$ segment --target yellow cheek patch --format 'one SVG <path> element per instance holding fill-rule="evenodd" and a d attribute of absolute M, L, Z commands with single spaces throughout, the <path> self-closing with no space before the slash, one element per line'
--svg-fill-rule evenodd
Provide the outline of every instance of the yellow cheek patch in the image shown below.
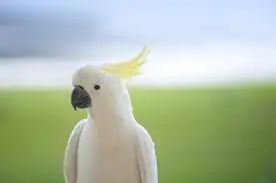
<path fill-rule="evenodd" d="M 102 69 L 106 72 L 117 76 L 118 77 L 125 79 L 127 79 L 140 74 L 141 72 L 141 66 L 146 62 L 146 58 L 147 56 L 150 52 L 149 48 L 145 45 L 142 51 L 134 58 L 130 60 L 124 62 L 112 64 L 102 67 Z"/>

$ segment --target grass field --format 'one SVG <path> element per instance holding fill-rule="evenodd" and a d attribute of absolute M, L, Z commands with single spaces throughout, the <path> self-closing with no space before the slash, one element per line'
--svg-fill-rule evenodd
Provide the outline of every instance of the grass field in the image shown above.
<path fill-rule="evenodd" d="M 133 100 L 134 112 L 137 118 L 150 132 L 156 144 L 160 183 L 241 183 L 276 182 L 276 85 L 253 86 L 226 88 L 178 89 L 173 90 L 159 89 L 131 89 L 130 92 Z M 2 90 L 0 96 L 0 183 L 63 183 L 62 166 L 63 155 L 68 136 L 77 120 L 85 117 L 85 112 L 74 112 L 70 104 L 70 91 L 8 91 Z"/>

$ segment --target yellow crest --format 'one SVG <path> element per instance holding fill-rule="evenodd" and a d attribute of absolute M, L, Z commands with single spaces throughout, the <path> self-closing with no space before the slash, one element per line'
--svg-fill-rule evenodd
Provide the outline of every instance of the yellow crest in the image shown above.
<path fill-rule="evenodd" d="M 134 58 L 130 60 L 124 62 L 112 64 L 105 66 L 102 68 L 104 71 L 117 76 L 121 78 L 126 79 L 130 78 L 141 73 L 140 68 L 141 70 L 141 66 L 145 63 L 146 59 L 146 57 L 149 53 L 150 51 L 147 46 L 144 46 L 143 50 Z"/>

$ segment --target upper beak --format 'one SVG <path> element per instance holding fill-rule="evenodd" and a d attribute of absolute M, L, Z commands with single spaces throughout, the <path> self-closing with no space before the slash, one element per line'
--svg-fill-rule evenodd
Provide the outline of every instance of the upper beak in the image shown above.
<path fill-rule="evenodd" d="M 76 110 L 78 108 L 82 109 L 91 107 L 91 99 L 87 91 L 86 92 L 82 86 L 75 86 L 75 87 L 72 92 L 71 97 L 71 103 L 74 109 Z"/>

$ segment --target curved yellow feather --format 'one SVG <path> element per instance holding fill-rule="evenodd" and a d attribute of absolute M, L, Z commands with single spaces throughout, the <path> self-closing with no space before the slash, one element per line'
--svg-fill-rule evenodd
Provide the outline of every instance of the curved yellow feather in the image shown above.
<path fill-rule="evenodd" d="M 140 69 L 142 65 L 146 62 L 146 57 L 149 53 L 150 52 L 149 48 L 145 45 L 142 51 L 134 58 L 130 60 L 124 62 L 112 64 L 105 66 L 102 68 L 104 71 L 122 78 L 125 79 L 130 78 L 141 73 Z"/>

